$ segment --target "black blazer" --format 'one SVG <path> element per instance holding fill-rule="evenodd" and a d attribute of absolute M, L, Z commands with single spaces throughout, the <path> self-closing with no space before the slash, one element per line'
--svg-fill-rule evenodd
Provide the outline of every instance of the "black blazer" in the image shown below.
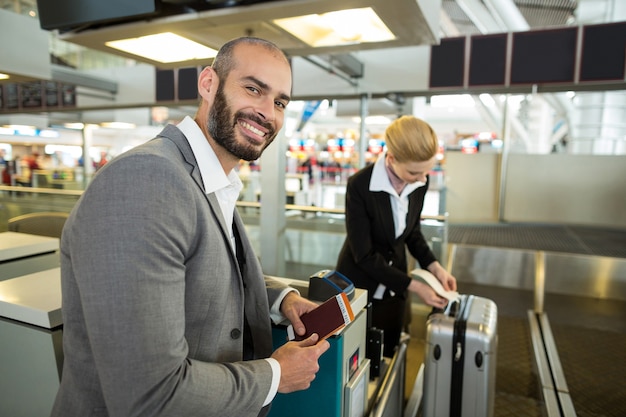
<path fill-rule="evenodd" d="M 339 255 L 336 270 L 343 274 L 359 288 L 368 289 L 368 298 L 371 299 L 380 282 L 399 295 L 405 292 L 411 280 L 407 273 L 406 249 L 415 257 L 421 267 L 425 268 L 436 259 L 420 230 L 420 219 L 428 184 L 413 191 L 409 196 L 409 207 L 405 230 L 399 238 L 395 239 L 395 229 L 389 193 L 383 192 L 370 192 L 369 186 L 374 164 L 364 168 L 349 178 L 347 185 L 345 211 L 347 236 Z"/>

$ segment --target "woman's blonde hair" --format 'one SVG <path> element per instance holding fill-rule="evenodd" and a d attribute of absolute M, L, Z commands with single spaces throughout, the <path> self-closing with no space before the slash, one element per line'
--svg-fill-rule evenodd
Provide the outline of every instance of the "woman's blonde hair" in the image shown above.
<path fill-rule="evenodd" d="M 437 153 L 439 146 L 437 137 L 434 131 L 430 125 L 424 121 L 413 116 L 402 116 L 390 124 L 385 131 L 385 141 L 389 151 L 399 163 L 408 162 L 420 162 L 429 160 Z"/>

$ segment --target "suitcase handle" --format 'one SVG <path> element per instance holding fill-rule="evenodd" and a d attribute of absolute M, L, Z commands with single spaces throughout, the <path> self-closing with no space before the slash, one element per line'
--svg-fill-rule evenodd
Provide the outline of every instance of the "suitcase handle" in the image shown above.
<path fill-rule="evenodd" d="M 447 310 L 447 314 L 451 317 L 456 317 L 460 307 L 460 302 L 458 301 L 451 301 L 448 305 L 446 309 Z"/>

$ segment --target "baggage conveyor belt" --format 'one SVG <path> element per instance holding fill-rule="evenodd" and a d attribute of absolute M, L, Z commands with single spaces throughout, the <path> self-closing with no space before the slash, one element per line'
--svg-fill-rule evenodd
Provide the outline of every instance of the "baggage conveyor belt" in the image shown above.
<path fill-rule="evenodd" d="M 576 317 L 584 314 L 586 301 L 569 297 L 554 297 L 548 296 L 546 300 L 560 303 L 560 308 L 549 314 L 551 331 L 571 400 L 577 417 L 626 417 L 626 332 L 584 327 L 594 319 L 589 316 L 587 321 L 578 321 Z M 496 393 L 493 417 L 542 417 L 547 415 L 541 391 L 541 383 L 536 369 L 531 336 L 531 326 L 527 310 L 525 315 L 499 314 L 498 333 L 498 352 L 496 378 Z M 413 321 L 411 325 L 411 339 L 407 353 L 407 384 L 405 396 L 409 398 L 419 367 L 423 361 L 425 338 L 425 318 L 430 310 L 418 303 L 413 303 Z M 495 299 L 499 306 L 506 304 L 508 299 L 513 305 L 519 303 L 520 299 L 532 299 L 531 293 L 485 286 L 472 286 L 471 293 Z M 621 314 L 611 320 L 625 320 L 626 303 L 608 301 L 611 310 L 622 309 Z M 570 308 L 579 311 L 570 318 L 580 324 L 564 322 L 562 315 Z M 595 303 L 602 304 L 602 300 Z"/>
<path fill-rule="evenodd" d="M 571 398 L 578 416 L 582 417 L 593 416 L 626 416 L 626 334 L 594 329 L 586 329 L 574 326 L 552 324 L 552 331 Z"/>
<path fill-rule="evenodd" d="M 541 265 L 542 259 L 534 252 L 483 248 L 483 260 L 457 250 L 456 259 L 462 261 L 452 269 L 459 282 L 459 291 L 489 298 L 496 302 L 499 312 L 498 333 L 499 339 L 496 378 L 496 394 L 493 417 L 516 416 L 570 416 L 589 417 L 626 416 L 626 303 L 620 293 L 617 299 L 547 292 L 538 298 L 534 290 L 525 285 L 526 278 L 514 277 L 516 284 L 501 285 L 495 280 L 477 283 L 466 279 L 466 270 L 482 276 L 489 270 L 501 275 L 500 265 L 513 266 L 524 274 L 541 275 L 529 262 Z M 407 353 L 407 399 L 409 399 L 418 368 L 423 362 L 426 317 L 431 309 L 414 301 L 410 343 Z M 622 285 L 620 281 L 626 279 L 625 271 L 626 259 L 611 258 L 613 285 Z M 545 279 L 548 287 L 562 286 L 567 289 L 567 276 L 555 276 L 561 268 L 551 267 Z M 562 258 L 557 262 L 567 262 L 567 254 L 555 254 Z M 594 272 L 591 276 L 600 282 L 599 273 Z M 541 366 L 548 366 L 548 372 L 542 371 Z M 585 287 L 578 281 L 577 288 Z M 580 264 L 580 258 L 571 261 Z M 584 264 L 580 269 L 587 270 Z"/>

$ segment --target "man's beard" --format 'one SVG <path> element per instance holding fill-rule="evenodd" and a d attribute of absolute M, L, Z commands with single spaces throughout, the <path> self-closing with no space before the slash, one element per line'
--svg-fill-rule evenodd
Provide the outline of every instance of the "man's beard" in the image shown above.
<path fill-rule="evenodd" d="M 208 114 L 207 128 L 210 135 L 215 141 L 229 152 L 240 159 L 247 161 L 253 161 L 258 159 L 261 155 L 263 151 L 274 139 L 277 133 L 270 124 L 263 121 L 255 115 L 238 112 L 232 115 L 223 90 L 222 83 L 218 87 L 213 105 Z M 260 148 L 247 142 L 249 141 L 244 136 L 244 142 L 238 142 L 235 133 L 235 127 L 239 118 L 246 118 L 252 120 L 269 131 L 266 134 L 267 139 L 264 145 Z"/>

